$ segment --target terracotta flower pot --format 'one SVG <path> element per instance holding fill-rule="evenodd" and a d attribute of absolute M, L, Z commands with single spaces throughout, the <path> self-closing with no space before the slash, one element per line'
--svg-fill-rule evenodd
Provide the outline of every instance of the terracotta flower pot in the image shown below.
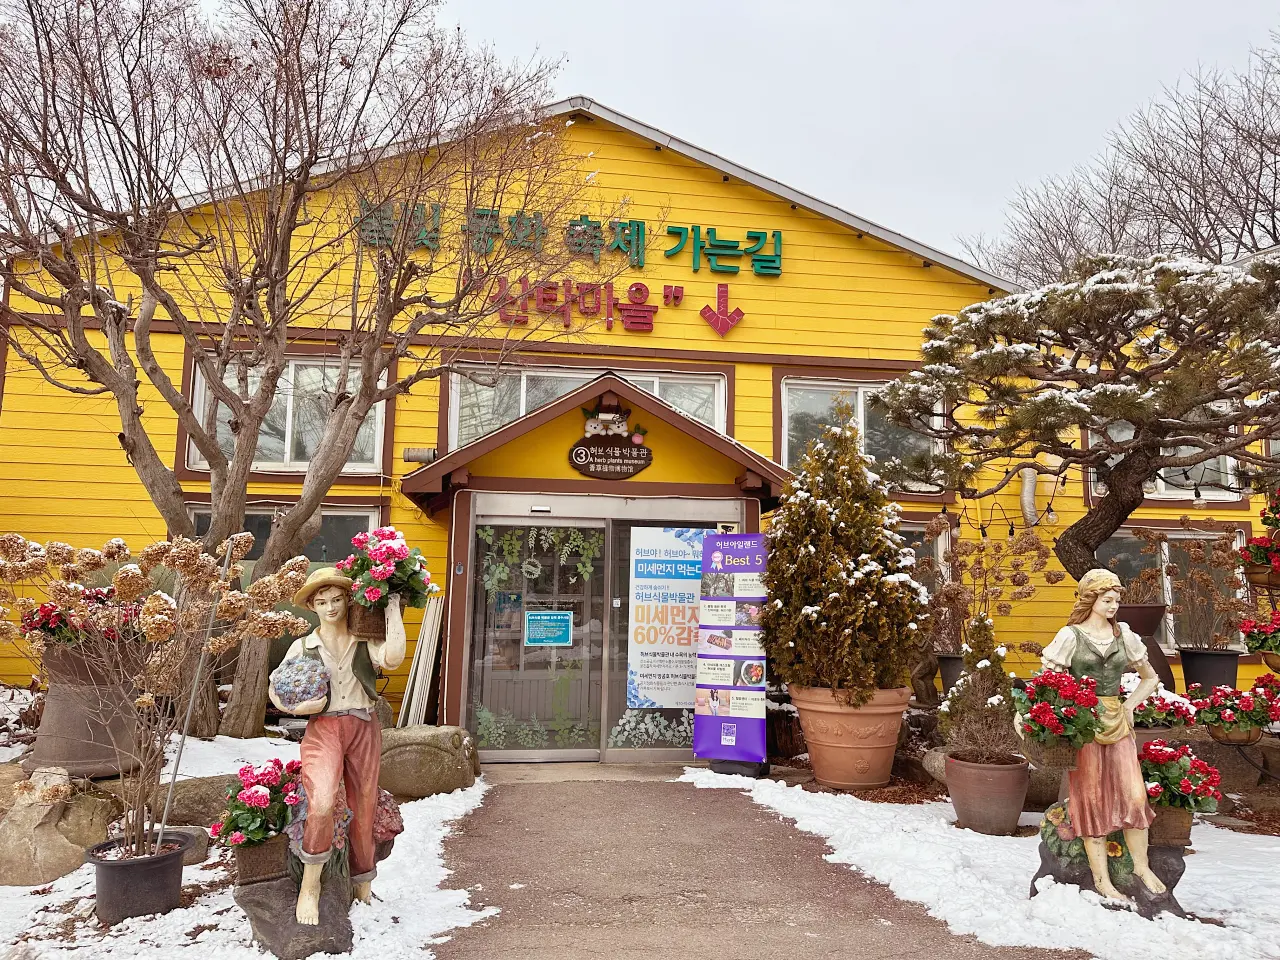
<path fill-rule="evenodd" d="M 868 703 L 860 707 L 851 707 L 839 701 L 830 688 L 812 688 L 789 685 L 789 692 L 799 714 L 816 780 L 823 785 L 841 789 L 856 789 L 882 786 L 888 783 L 900 727 L 911 692 L 909 687 L 876 691 Z"/>
<path fill-rule="evenodd" d="M 1192 812 L 1184 808 L 1158 804 L 1153 806 L 1156 816 L 1149 829 L 1149 845 L 1163 847 L 1185 847 L 1190 845 L 1190 835 L 1193 819 Z"/>
<path fill-rule="evenodd" d="M 1280 576 L 1267 564 L 1244 564 L 1244 576 L 1248 583 L 1257 586 L 1270 589 L 1280 589 Z"/>
<path fill-rule="evenodd" d="M 237 871 L 237 885 L 242 886 L 283 878 L 288 875 L 288 837 L 284 834 L 278 834 L 261 843 L 240 845 L 233 848 Z"/>
<path fill-rule="evenodd" d="M 369 608 L 357 603 L 351 603 L 349 610 L 348 622 L 350 631 L 357 639 L 367 641 L 381 641 L 386 639 L 385 609 Z"/>
<path fill-rule="evenodd" d="M 110 683 L 92 664 L 92 658 L 73 646 L 49 643 L 44 649 L 42 669 L 48 681 L 48 689 L 33 751 L 21 764 L 28 773 L 43 767 L 59 767 L 76 777 L 100 777 L 129 774 L 138 767 L 138 760 L 131 755 L 137 723 L 131 698 L 120 685 Z"/>
<path fill-rule="evenodd" d="M 1263 731 L 1261 727 L 1253 727 L 1241 729 L 1228 730 L 1221 726 L 1213 725 L 1207 727 L 1210 736 L 1219 743 L 1230 745 L 1252 745 L 1260 741 Z"/>
<path fill-rule="evenodd" d="M 1167 741 L 1173 734 L 1174 728 L 1169 726 L 1161 726 L 1159 727 L 1135 727 L 1134 732 L 1135 742 L 1139 752 L 1146 743 L 1159 739 Z"/>
<path fill-rule="evenodd" d="M 1015 833 L 1030 782 L 1029 764 L 1025 760 L 1014 763 L 971 763 L 949 755 L 946 761 L 946 785 L 957 815 L 957 825 L 986 835 L 1007 836 Z"/>

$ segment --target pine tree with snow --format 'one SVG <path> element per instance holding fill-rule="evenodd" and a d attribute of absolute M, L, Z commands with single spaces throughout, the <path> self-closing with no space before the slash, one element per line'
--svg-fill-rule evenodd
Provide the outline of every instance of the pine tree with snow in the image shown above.
<path fill-rule="evenodd" d="M 873 471 L 875 461 L 861 452 L 853 408 L 844 399 L 835 404 L 835 424 L 809 445 L 768 528 L 770 553 L 765 579 L 769 599 L 761 616 L 762 639 L 774 676 L 791 685 L 832 688 L 839 699 L 857 707 L 867 702 L 877 690 L 905 686 L 914 653 L 913 636 L 923 615 L 928 592 L 912 578 L 916 558 L 899 533 L 899 507 L 889 499 L 888 488 Z"/>
<path fill-rule="evenodd" d="M 1280 285 L 1280 258 L 1260 257 L 1245 269 L 1167 256 L 1139 259 L 1112 255 L 1083 260 L 1064 282 L 966 307 L 960 314 L 937 316 L 925 330 L 921 369 L 890 385 L 883 394 L 890 420 L 939 442 L 935 451 L 884 465 L 883 474 L 893 483 L 912 481 L 928 490 L 957 490 L 970 499 L 999 495 L 1031 470 L 1038 476 L 1095 483 L 1098 494 L 1083 515 L 1059 535 L 1054 549 L 1064 569 L 1077 580 L 1097 564 L 1095 553 L 1159 484 L 1199 502 L 1208 491 L 1267 487 L 1280 461 Z"/>

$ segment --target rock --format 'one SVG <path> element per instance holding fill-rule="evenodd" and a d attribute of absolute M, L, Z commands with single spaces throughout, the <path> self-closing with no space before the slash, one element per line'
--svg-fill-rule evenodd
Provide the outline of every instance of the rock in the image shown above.
<path fill-rule="evenodd" d="M 183 855 L 183 866 L 189 866 L 201 864 L 207 859 L 210 842 L 209 832 L 204 826 L 170 825 L 166 827 L 166 835 L 173 834 L 182 834 L 192 837 L 192 842 Z"/>
<path fill-rule="evenodd" d="M 414 725 L 384 731 L 379 786 L 398 797 L 420 798 L 471 786 L 479 772 L 479 762 L 474 740 L 467 730 L 455 726 Z"/>
<path fill-rule="evenodd" d="M 947 752 L 945 748 L 939 747 L 926 751 L 921 760 L 921 766 L 933 779 L 945 785 L 946 781 L 946 774 L 945 769 Z"/>
<path fill-rule="evenodd" d="M 108 824 L 120 814 L 123 806 L 113 797 L 73 792 L 69 775 L 62 768 L 40 768 L 32 774 L 29 784 L 16 794 L 11 808 L 0 823 L 0 885 L 33 886 L 46 884 L 77 869 L 84 861 L 86 848 L 106 840 Z"/>
<path fill-rule="evenodd" d="M 1175 898 L 1173 891 L 1185 871 L 1185 847 L 1149 847 L 1148 858 L 1151 869 L 1168 889 L 1164 894 L 1157 895 L 1150 892 L 1142 882 L 1131 874 L 1124 880 L 1113 876 L 1113 882 L 1119 891 L 1134 900 L 1138 913 L 1149 920 L 1164 912 L 1168 912 L 1180 917 L 1185 917 L 1185 913 Z M 1052 877 L 1055 882 L 1076 885 L 1082 890 L 1097 891 L 1087 863 L 1071 863 L 1061 860 L 1051 852 L 1043 840 L 1039 846 L 1041 865 L 1031 883 L 1030 896 L 1034 897 L 1038 893 L 1037 882 L 1043 877 Z"/>
<path fill-rule="evenodd" d="M 17 762 L 12 763 L 0 764 L 0 820 L 6 814 L 12 805 L 13 797 L 13 788 L 17 783 L 26 779 L 28 775 Z"/>
<path fill-rule="evenodd" d="M 168 822 L 173 825 L 187 825 L 205 827 L 220 819 L 226 804 L 228 787 L 239 784 L 235 774 L 198 778 L 179 778 L 176 784 Z M 163 810 L 169 782 L 165 779 L 157 787 L 153 795 L 153 804 L 156 810 Z M 118 796 L 122 795 L 123 789 L 120 779 L 99 782 L 100 787 Z"/>
<path fill-rule="evenodd" d="M 922 757 L 899 750 L 895 754 L 891 771 L 892 776 L 910 781 L 922 783 L 930 783 L 933 778 L 931 773 L 924 768 Z"/>
<path fill-rule="evenodd" d="M 375 706 L 375 713 L 383 730 L 393 728 L 395 720 L 394 713 L 389 703 L 385 697 L 379 696 L 376 701 Z"/>
<path fill-rule="evenodd" d="M 1184 873 L 1186 849 L 1182 847 L 1149 846 L 1148 861 L 1152 871 L 1167 888 L 1163 894 L 1154 894 L 1132 873 L 1133 865 L 1125 846 L 1123 835 L 1118 831 L 1107 838 L 1108 846 L 1118 848 L 1118 854 L 1106 858 L 1112 883 L 1121 893 L 1132 899 L 1139 915 L 1151 920 L 1165 911 L 1180 917 L 1187 916 L 1174 896 L 1174 889 Z M 1064 802 L 1050 806 L 1041 824 L 1039 849 L 1041 864 L 1030 885 L 1030 896 L 1034 898 L 1040 891 L 1038 886 L 1042 878 L 1051 877 L 1055 882 L 1076 885 L 1082 890 L 1097 892 L 1082 841 L 1071 832 L 1068 804 Z M 1124 905 L 1115 904 L 1115 909 L 1128 909 Z"/>
<path fill-rule="evenodd" d="M 353 943 L 353 933 L 349 913 L 352 897 L 352 886 L 349 878 L 329 876 L 325 878 L 322 888 L 320 907 L 320 924 L 313 926 L 298 925 L 295 919 L 298 886 L 288 877 L 235 887 L 234 899 L 249 917 L 254 940 L 280 960 L 303 960 L 315 953 L 339 954 L 349 952 Z"/>

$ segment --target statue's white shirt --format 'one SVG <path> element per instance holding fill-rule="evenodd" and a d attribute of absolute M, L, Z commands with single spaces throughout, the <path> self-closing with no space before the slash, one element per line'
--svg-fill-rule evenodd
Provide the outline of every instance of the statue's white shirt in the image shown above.
<path fill-rule="evenodd" d="M 326 712 L 354 709 L 373 709 L 375 702 L 368 696 L 352 668 L 353 658 L 359 642 L 353 636 L 340 656 L 335 657 L 315 631 L 294 641 L 285 656 L 285 661 L 310 654 L 303 651 L 317 652 L 330 675 L 330 693 Z M 368 645 L 370 657 L 376 670 L 381 668 L 380 657 L 382 643 Z"/>

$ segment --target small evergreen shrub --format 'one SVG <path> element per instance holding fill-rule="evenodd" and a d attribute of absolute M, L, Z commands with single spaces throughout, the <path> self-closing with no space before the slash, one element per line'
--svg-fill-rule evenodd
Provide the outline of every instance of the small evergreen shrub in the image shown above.
<path fill-rule="evenodd" d="M 842 400 L 835 407 L 836 426 L 828 427 L 821 438 L 810 443 L 769 527 L 770 556 L 764 580 L 769 597 L 761 616 L 762 640 L 775 678 L 792 685 L 832 688 L 841 700 L 855 706 L 868 702 L 875 690 L 905 686 L 914 654 L 913 636 L 925 614 L 926 590 L 912 577 L 916 558 L 899 533 L 899 509 L 873 469 L 874 459 L 861 453 L 851 405 Z"/>

